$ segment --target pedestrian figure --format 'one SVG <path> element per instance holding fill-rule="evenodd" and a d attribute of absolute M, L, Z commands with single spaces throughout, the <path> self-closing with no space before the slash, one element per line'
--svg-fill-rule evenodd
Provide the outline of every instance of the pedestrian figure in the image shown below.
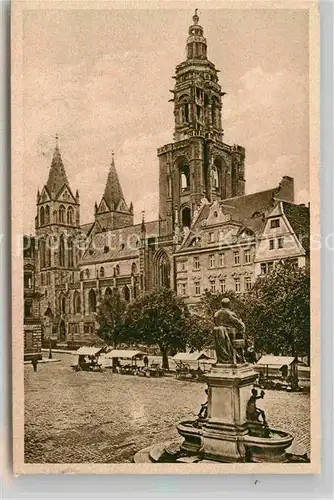
<path fill-rule="evenodd" d="M 149 362 L 147 355 L 146 357 L 145 355 L 143 359 L 144 363 L 144 365 L 147 369 Z"/>
<path fill-rule="evenodd" d="M 36 356 L 34 356 L 31 362 L 33 366 L 34 372 L 38 372 L 37 371 L 38 360 Z"/>

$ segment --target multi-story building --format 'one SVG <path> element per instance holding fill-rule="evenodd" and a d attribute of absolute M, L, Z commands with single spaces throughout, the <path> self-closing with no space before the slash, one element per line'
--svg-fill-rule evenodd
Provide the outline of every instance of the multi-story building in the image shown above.
<path fill-rule="evenodd" d="M 208 202 L 205 198 L 194 216 L 189 230 L 175 252 L 176 268 L 176 280 L 178 294 L 182 295 L 190 306 L 195 306 L 204 290 L 224 293 L 229 290 L 241 293 L 249 291 L 252 287 L 257 276 L 266 265 L 270 267 L 269 260 L 278 261 L 290 258 L 298 258 L 300 266 L 305 265 L 307 252 L 309 230 L 308 225 L 308 208 L 293 204 L 293 178 L 284 177 L 278 187 L 261 192 L 232 198 L 228 200 Z M 268 242 L 274 237 L 269 228 L 272 220 L 278 221 L 279 217 L 283 218 L 280 224 L 280 232 L 276 228 L 277 252 L 269 250 Z M 303 233 L 304 243 L 298 235 L 299 229 Z M 279 215 L 284 208 L 289 215 Z"/>
<path fill-rule="evenodd" d="M 93 337 L 97 327 L 96 314 L 98 305 L 102 298 L 116 287 L 127 302 L 134 299 L 137 295 L 158 286 L 170 287 L 186 298 L 189 305 L 195 305 L 204 289 L 224 291 L 230 289 L 240 292 L 250 289 L 262 262 L 267 260 L 266 252 L 262 253 L 268 233 L 267 220 L 278 217 L 276 210 L 281 210 L 283 219 L 290 221 L 285 230 L 296 231 L 297 210 L 292 223 L 293 197 L 293 178 L 284 177 L 279 186 L 259 193 L 245 195 L 245 151 L 242 146 L 225 144 L 222 124 L 222 99 L 224 95 L 218 80 L 218 71 L 207 56 L 207 43 L 196 12 L 188 35 L 186 60 L 176 66 L 173 94 L 174 116 L 174 141 L 158 149 L 159 167 L 159 220 L 133 225 L 134 207 L 125 200 L 113 157 L 100 203 L 95 205 L 93 222 L 80 225 L 80 206 L 79 193 L 71 190 L 57 141 L 47 182 L 37 199 L 36 233 L 37 247 L 36 282 L 41 295 L 40 312 L 46 338 L 54 337 L 59 342 L 85 342 Z M 293 251 L 302 264 L 303 250 L 297 244 Z M 271 253 L 270 259 L 277 255 Z"/>
<path fill-rule="evenodd" d="M 23 239 L 23 257 L 24 267 L 23 271 L 24 299 L 24 359 L 28 360 L 34 357 L 41 358 L 42 336 L 42 330 L 40 316 L 40 299 L 38 287 L 36 281 L 36 259 L 37 255 L 35 243 L 35 238 L 32 236 L 25 236 Z"/>

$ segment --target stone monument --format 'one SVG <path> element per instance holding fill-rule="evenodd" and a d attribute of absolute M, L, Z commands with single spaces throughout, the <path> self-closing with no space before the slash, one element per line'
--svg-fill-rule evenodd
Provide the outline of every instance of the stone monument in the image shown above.
<path fill-rule="evenodd" d="M 207 388 L 207 401 L 202 404 L 196 419 L 181 422 L 176 426 L 179 433 L 183 438 L 182 442 L 158 443 L 137 452 L 134 458 L 134 462 L 173 462 L 190 463 L 215 461 L 227 463 L 244 462 L 309 462 L 308 457 L 285 453 L 293 440 L 293 436 L 285 431 L 269 428 L 264 411 L 256 407 L 256 400 L 264 398 L 264 390 L 259 395 L 253 384 L 258 376 L 251 365 L 245 362 L 244 352 L 246 341 L 243 321 L 231 310 L 229 298 L 222 301 L 222 307 L 215 315 L 214 337 L 217 361 L 210 372 L 206 374 Z"/>
<path fill-rule="evenodd" d="M 247 414 L 247 406 L 253 385 L 256 379 L 257 375 L 252 366 L 245 363 L 244 355 L 245 341 L 245 326 L 241 319 L 230 309 L 230 299 L 223 298 L 221 309 L 215 315 L 214 340 L 217 360 L 216 364 L 206 378 L 208 386 L 208 416 L 206 421 L 202 426 L 202 439 L 201 452 L 205 458 L 219 460 L 226 462 L 236 462 L 245 460 L 246 452 L 242 437 L 248 433 Z"/>

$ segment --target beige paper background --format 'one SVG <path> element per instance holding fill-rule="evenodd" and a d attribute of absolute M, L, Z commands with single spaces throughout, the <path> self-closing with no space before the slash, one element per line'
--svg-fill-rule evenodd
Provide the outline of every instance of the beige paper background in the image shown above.
<path fill-rule="evenodd" d="M 13 385 L 13 440 L 14 472 L 18 474 L 55 473 L 135 473 L 166 474 L 267 473 L 307 474 L 320 472 L 320 287 L 320 248 L 311 248 L 311 278 L 312 282 L 311 295 L 311 363 L 312 371 L 311 384 L 311 464 L 305 464 L 171 464 L 24 464 L 24 366 L 22 361 L 23 353 L 23 262 L 21 248 L 21 237 L 23 233 L 24 206 L 23 202 L 24 182 L 23 169 L 27 167 L 24 156 L 23 81 L 23 12 L 32 9 L 132 9 L 186 9 L 191 12 L 194 8 L 213 9 L 306 9 L 309 13 L 309 135 L 310 145 L 309 158 L 311 186 L 310 192 L 311 214 L 311 236 L 320 238 L 319 145 L 320 124 L 319 67 L 319 14 L 316 2 L 291 1 L 285 0 L 280 2 L 268 1 L 245 2 L 241 1 L 177 2 L 167 1 L 127 1 L 119 2 L 107 0 L 93 1 L 44 1 L 40 2 L 28 1 L 14 1 L 12 11 L 12 180 L 12 305 Z"/>

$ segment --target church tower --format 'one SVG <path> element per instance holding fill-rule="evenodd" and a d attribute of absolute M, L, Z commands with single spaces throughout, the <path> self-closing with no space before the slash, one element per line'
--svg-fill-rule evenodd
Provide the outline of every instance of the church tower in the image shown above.
<path fill-rule="evenodd" d="M 112 153 L 112 160 L 107 178 L 105 189 L 99 205 L 95 204 L 95 231 L 97 232 L 118 229 L 132 225 L 133 225 L 133 206 L 131 202 L 129 209 L 126 203 L 124 197 L 116 169 L 114 158 L 114 153 Z"/>
<path fill-rule="evenodd" d="M 207 57 L 207 43 L 196 9 L 192 24 L 189 28 L 186 50 L 186 60 L 178 65 L 175 70 L 173 96 L 171 100 L 174 104 L 174 142 L 158 149 L 159 165 L 159 208 L 160 216 L 163 221 L 162 228 L 163 235 L 174 234 L 176 213 L 182 228 L 189 227 L 194 212 L 203 197 L 211 201 L 216 199 L 220 200 L 244 194 L 244 169 L 245 149 L 236 145 L 231 146 L 223 143 L 222 114 L 222 98 L 226 93 L 222 91 L 218 78 L 218 71 Z"/>
<path fill-rule="evenodd" d="M 80 231 L 80 207 L 78 190 L 75 195 L 70 187 L 58 144 L 58 138 L 56 135 L 56 142 L 47 182 L 41 192 L 37 192 L 37 214 L 35 220 L 35 226 L 37 245 L 37 277 L 41 296 L 40 305 L 40 314 L 43 321 L 47 323 L 44 327 L 44 337 L 57 337 L 59 341 L 66 341 L 67 317 L 70 312 L 70 305 L 67 299 L 70 284 L 75 281 L 75 274 L 78 270 L 77 264 L 80 256 L 78 246 L 78 235 Z M 59 295 L 55 295 L 56 285 L 63 290 Z"/>

